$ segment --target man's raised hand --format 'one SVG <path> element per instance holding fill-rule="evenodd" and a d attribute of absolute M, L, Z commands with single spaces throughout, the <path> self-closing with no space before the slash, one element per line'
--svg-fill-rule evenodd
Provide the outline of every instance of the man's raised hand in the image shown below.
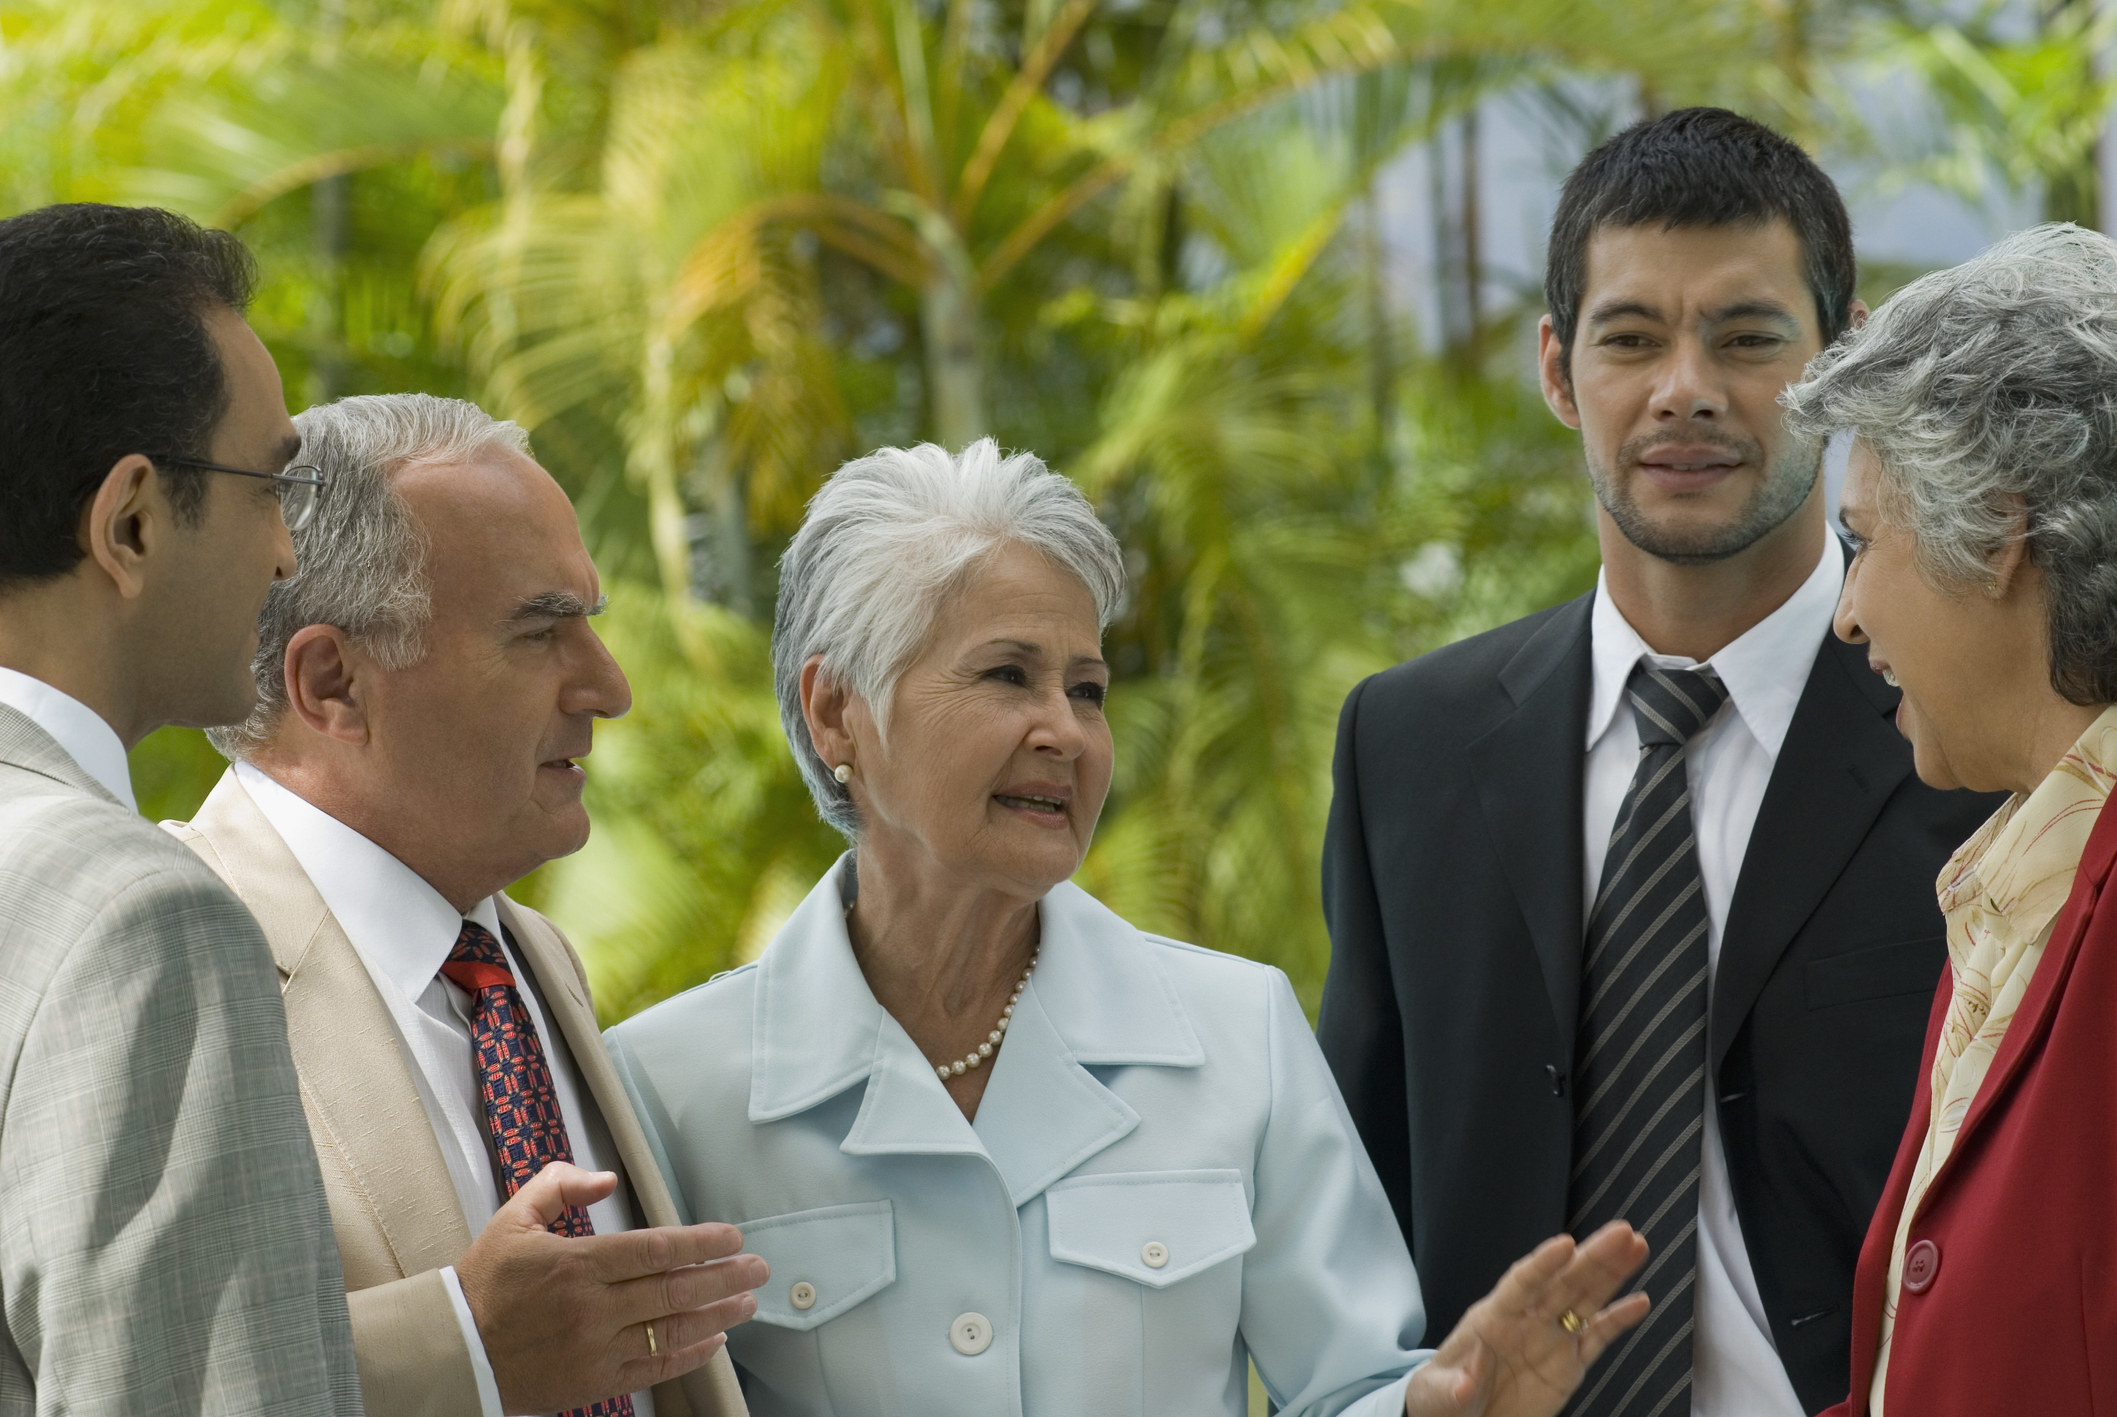
<path fill-rule="evenodd" d="M 621 1393 L 642 1390 L 700 1367 L 723 1345 L 726 1331 L 753 1316 L 757 1305 L 749 1292 L 766 1281 L 770 1270 L 760 1256 L 741 1254 L 742 1236 L 734 1226 L 713 1223 L 569 1238 L 548 1230 L 568 1207 L 592 1205 L 613 1193 L 618 1177 L 556 1162 L 545 1167 L 497 1212 L 455 1267 L 508 1413 L 566 1411 Z"/>

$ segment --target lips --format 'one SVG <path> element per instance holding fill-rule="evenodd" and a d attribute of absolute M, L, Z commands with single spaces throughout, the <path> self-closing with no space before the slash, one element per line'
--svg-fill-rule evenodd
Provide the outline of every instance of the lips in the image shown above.
<path fill-rule="evenodd" d="M 1059 798 L 1033 794 L 1012 795 L 1008 794 L 995 794 L 995 799 L 1006 805 L 1031 810 L 1054 813 L 1059 813 L 1065 811 L 1065 802 Z"/>
<path fill-rule="evenodd" d="M 1643 467 L 1678 473 L 1712 472 L 1739 466 L 1744 459 L 1732 451 L 1712 445 L 1661 446 L 1638 458 Z"/>

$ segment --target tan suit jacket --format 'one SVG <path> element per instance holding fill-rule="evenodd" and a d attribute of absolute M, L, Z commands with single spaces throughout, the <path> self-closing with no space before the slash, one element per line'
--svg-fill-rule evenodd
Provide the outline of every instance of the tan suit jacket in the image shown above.
<path fill-rule="evenodd" d="M 279 969 L 291 1048 L 342 1260 L 362 1390 L 368 1412 L 403 1417 L 479 1417 L 473 1365 L 439 1270 L 458 1263 L 473 1237 L 386 1005 L 358 954 L 289 849 L 232 771 L 225 774 L 192 822 L 164 824 L 230 886 L 260 923 Z M 602 1044 L 580 960 L 550 921 L 501 895 L 499 916 L 537 981 L 548 1016 L 564 1036 L 582 1080 L 601 1109 L 644 1223 L 655 1227 L 680 1223 L 672 1198 Z M 748 1417 L 725 1349 L 705 1367 L 653 1390 L 658 1417 Z"/>

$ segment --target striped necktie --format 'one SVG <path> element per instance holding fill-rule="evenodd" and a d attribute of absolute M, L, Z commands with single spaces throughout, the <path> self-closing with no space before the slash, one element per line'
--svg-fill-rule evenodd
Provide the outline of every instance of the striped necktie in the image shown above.
<path fill-rule="evenodd" d="M 1698 862 L 1684 749 L 1728 698 L 1726 689 L 1710 670 L 1666 670 L 1641 661 L 1628 680 L 1627 693 L 1639 729 L 1640 757 L 1616 824 L 1588 927 L 1575 1078 L 1574 1167 L 1570 1184 L 1569 1229 L 1580 1238 L 1613 1219 L 1627 1220 L 1649 1241 L 1653 1256 L 1637 1282 L 1653 1299 L 1649 1316 L 1611 1348 L 1566 1411 L 1575 1417 L 1687 1417 L 1690 1405 L 1699 1187 L 1707 1062 L 1708 919 Z"/>
<path fill-rule="evenodd" d="M 441 973 L 472 996 L 471 1032 L 486 1122 L 505 1192 L 510 1197 L 550 1162 L 574 1160 L 548 1062 L 503 950 L 490 932 L 467 919 Z M 633 1417 L 631 1395 L 621 1394 L 572 1411 L 567 1417 Z M 550 1228 L 555 1234 L 576 1237 L 594 1234 L 592 1222 L 584 1208 L 569 1207 Z"/>

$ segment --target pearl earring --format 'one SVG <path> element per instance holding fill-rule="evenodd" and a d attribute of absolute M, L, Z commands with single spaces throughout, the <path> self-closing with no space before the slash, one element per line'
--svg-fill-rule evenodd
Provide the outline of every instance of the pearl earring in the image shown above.
<path fill-rule="evenodd" d="M 843 785 L 848 783 L 853 774 L 853 770 L 850 764 L 842 763 L 834 768 L 832 774 L 834 778 L 839 784 Z"/>

